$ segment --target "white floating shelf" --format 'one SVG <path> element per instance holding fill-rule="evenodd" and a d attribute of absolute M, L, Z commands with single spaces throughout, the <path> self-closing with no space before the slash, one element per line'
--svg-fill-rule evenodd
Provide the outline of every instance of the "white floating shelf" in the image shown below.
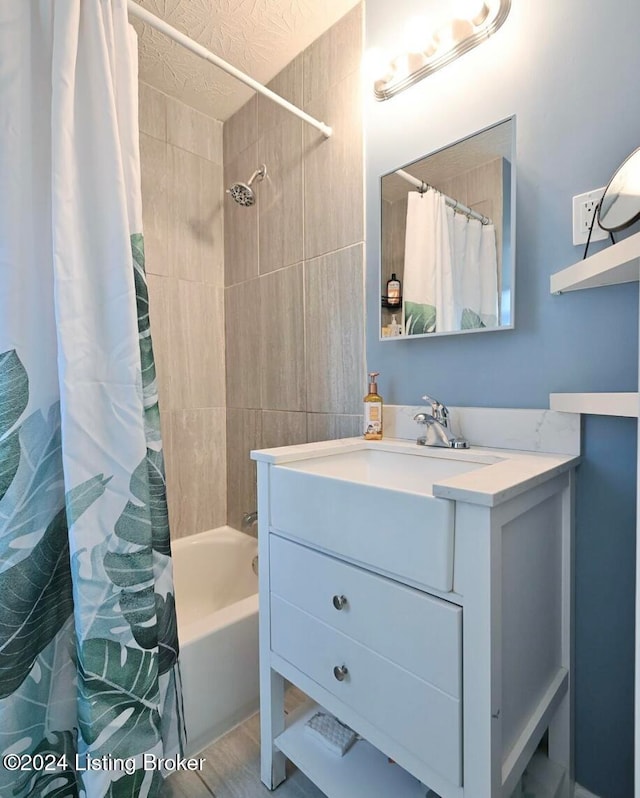
<path fill-rule="evenodd" d="M 587 258 L 552 275 L 550 279 L 550 292 L 554 294 L 583 289 L 637 281 L 640 279 L 640 232 L 629 237 Z"/>
<path fill-rule="evenodd" d="M 275 744 L 322 792 L 335 798 L 354 798 L 359 795 L 368 798 L 389 798 L 395 796 L 406 798 L 424 798 L 428 791 L 420 782 L 399 766 L 389 762 L 387 757 L 365 740 L 358 740 L 344 756 L 340 757 L 324 749 L 320 743 L 305 732 L 304 727 L 307 720 L 322 707 L 314 703 L 307 703 L 289 715 L 287 729 L 274 740 Z"/>
<path fill-rule="evenodd" d="M 586 414 L 637 418 L 639 414 L 640 402 L 640 394 L 636 393 L 552 393 L 550 397 L 550 410 Z"/>

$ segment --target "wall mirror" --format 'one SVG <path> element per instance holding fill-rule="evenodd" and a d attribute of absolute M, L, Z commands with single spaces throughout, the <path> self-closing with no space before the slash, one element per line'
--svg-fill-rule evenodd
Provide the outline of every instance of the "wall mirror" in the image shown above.
<path fill-rule="evenodd" d="M 514 328 L 515 118 L 509 118 L 382 176 L 380 182 L 381 204 L 381 339 L 391 340 L 482 332 Z"/>
<path fill-rule="evenodd" d="M 627 158 L 615 172 L 606 189 L 598 208 L 598 223 L 603 229 L 613 232 L 622 230 L 630 226 L 640 219 L 640 147 Z"/>

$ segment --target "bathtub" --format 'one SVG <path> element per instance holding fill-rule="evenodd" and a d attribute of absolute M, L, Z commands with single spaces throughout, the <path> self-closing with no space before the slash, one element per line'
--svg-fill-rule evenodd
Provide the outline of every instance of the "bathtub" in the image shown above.
<path fill-rule="evenodd" d="M 258 653 L 258 580 L 252 568 L 252 560 L 257 554 L 257 540 L 226 526 L 172 541 L 176 606 L 187 740 L 187 755 L 193 755 L 258 710 L 259 698 Z"/>

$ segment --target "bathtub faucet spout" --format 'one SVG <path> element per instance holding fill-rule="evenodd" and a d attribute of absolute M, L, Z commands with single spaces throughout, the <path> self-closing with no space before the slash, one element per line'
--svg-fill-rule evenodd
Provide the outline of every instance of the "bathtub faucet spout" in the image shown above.
<path fill-rule="evenodd" d="M 242 531 L 257 538 L 257 532 L 258 514 L 256 510 L 252 512 L 248 512 L 244 514 L 242 519 L 241 526 Z"/>

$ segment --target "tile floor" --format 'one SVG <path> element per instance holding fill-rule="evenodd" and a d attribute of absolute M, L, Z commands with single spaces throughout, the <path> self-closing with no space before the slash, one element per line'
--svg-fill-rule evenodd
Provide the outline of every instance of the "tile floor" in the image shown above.
<path fill-rule="evenodd" d="M 197 755 L 206 758 L 202 772 L 183 772 L 172 775 L 164 783 L 161 798 L 230 798 L 265 798 L 276 794 L 268 790 L 260 781 L 259 715 L 256 714 Z M 325 798 L 324 794 L 290 763 L 287 763 L 287 780 L 276 790 L 278 798 Z M 286 695 L 285 706 L 289 712 L 305 699 L 304 695 L 291 686 Z"/>

